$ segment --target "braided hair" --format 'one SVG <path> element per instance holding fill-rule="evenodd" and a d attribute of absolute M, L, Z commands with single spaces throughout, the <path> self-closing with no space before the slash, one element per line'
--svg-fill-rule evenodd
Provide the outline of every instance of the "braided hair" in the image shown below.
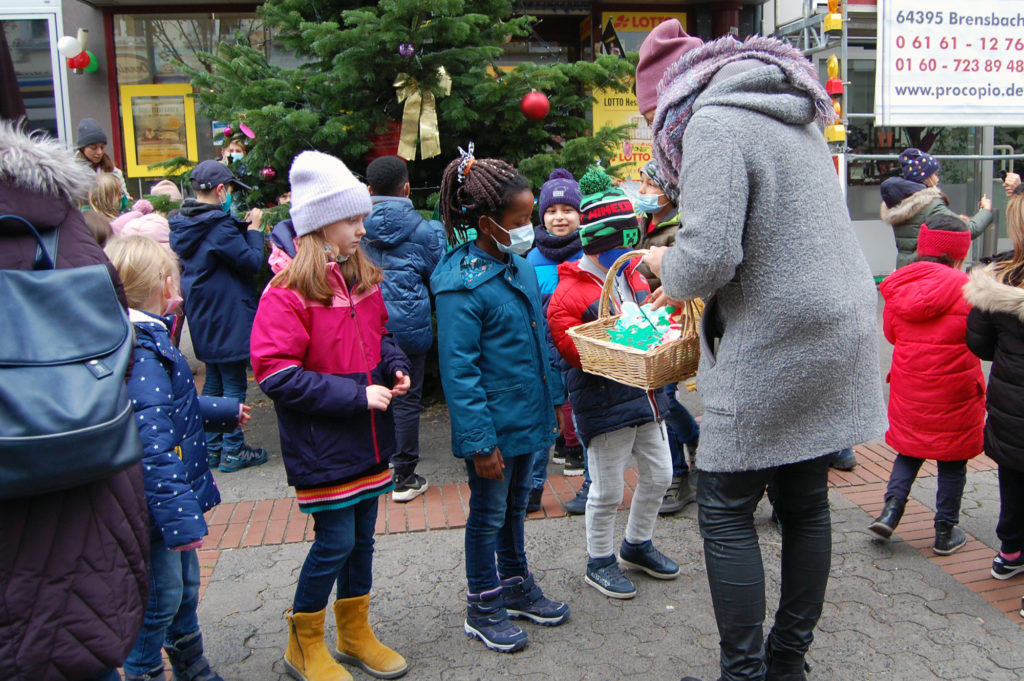
<path fill-rule="evenodd" d="M 498 219 L 509 206 L 511 198 L 522 191 L 531 189 L 529 181 L 510 164 L 499 159 L 476 159 L 473 155 L 474 144 L 470 142 L 468 152 L 459 147 L 460 157 L 451 161 L 443 173 L 440 194 L 440 216 L 445 227 L 449 245 L 454 246 L 466 240 L 470 229 L 476 229 L 481 217 L 488 216 Z"/>

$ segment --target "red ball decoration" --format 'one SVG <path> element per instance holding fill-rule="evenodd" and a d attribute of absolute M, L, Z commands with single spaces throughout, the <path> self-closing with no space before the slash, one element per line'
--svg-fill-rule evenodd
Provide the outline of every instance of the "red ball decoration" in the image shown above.
<path fill-rule="evenodd" d="M 548 98 L 544 93 L 533 90 L 523 97 L 520 108 L 524 116 L 530 120 L 538 121 L 544 118 L 550 112 L 550 103 Z"/>
<path fill-rule="evenodd" d="M 276 176 L 276 170 L 270 167 L 266 167 L 261 170 L 260 174 L 263 179 L 268 181 L 273 180 Z"/>
<path fill-rule="evenodd" d="M 226 139 L 227 138 L 231 136 L 233 132 L 233 130 L 231 126 L 226 126 L 223 130 L 223 135 Z"/>

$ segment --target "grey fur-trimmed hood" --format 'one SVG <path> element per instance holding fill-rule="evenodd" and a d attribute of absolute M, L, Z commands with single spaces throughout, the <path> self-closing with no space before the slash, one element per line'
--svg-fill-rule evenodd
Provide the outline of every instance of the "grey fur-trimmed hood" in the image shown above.
<path fill-rule="evenodd" d="M 1003 313 L 1015 316 L 1024 324 L 1024 288 L 1012 286 L 999 282 L 996 276 L 995 263 L 982 267 L 976 267 L 969 273 L 969 281 L 963 288 L 965 297 L 972 306 L 986 312 Z"/>
<path fill-rule="evenodd" d="M 881 219 L 887 223 L 894 226 L 906 223 L 915 215 L 927 207 L 935 200 L 945 201 L 945 196 L 938 187 L 928 187 L 909 196 L 893 208 L 889 208 L 882 202 L 880 212 Z"/>
<path fill-rule="evenodd" d="M 66 198 L 72 201 L 85 200 L 95 181 L 95 174 L 59 141 L 41 132 L 25 133 L 16 124 L 9 121 L 0 121 L 0 183 L 33 193 Z"/>

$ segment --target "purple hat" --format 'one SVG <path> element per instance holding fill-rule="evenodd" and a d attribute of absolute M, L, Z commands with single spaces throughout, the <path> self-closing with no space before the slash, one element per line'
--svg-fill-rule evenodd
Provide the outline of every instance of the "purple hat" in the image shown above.
<path fill-rule="evenodd" d="M 686 53 L 703 45 L 703 41 L 686 33 L 677 19 L 669 19 L 662 22 L 650 32 L 641 45 L 639 51 L 639 58 L 636 70 L 636 93 L 639 112 L 643 114 L 656 109 L 658 101 L 658 85 L 668 68 Z"/>
<path fill-rule="evenodd" d="M 561 167 L 551 172 L 548 181 L 542 185 L 539 198 L 539 214 L 542 220 L 545 212 L 549 206 L 557 204 L 566 204 L 580 211 L 581 196 L 578 184 L 571 172 Z"/>
<path fill-rule="evenodd" d="M 916 148 L 908 148 L 899 155 L 899 160 L 902 170 L 905 179 L 916 182 L 922 182 L 940 171 L 940 163 L 931 155 Z"/>

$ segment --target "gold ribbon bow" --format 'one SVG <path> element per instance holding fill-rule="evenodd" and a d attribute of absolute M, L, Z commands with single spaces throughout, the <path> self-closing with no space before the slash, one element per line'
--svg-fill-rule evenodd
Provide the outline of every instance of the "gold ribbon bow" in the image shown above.
<path fill-rule="evenodd" d="M 398 102 L 405 102 L 401 127 L 398 155 L 407 160 L 415 160 L 417 135 L 420 140 L 420 158 L 425 159 L 437 156 L 441 153 L 435 95 L 430 89 L 421 87 L 417 80 L 402 72 L 394 81 Z M 438 71 L 438 85 L 445 96 L 450 95 L 452 82 L 443 66 Z"/>

